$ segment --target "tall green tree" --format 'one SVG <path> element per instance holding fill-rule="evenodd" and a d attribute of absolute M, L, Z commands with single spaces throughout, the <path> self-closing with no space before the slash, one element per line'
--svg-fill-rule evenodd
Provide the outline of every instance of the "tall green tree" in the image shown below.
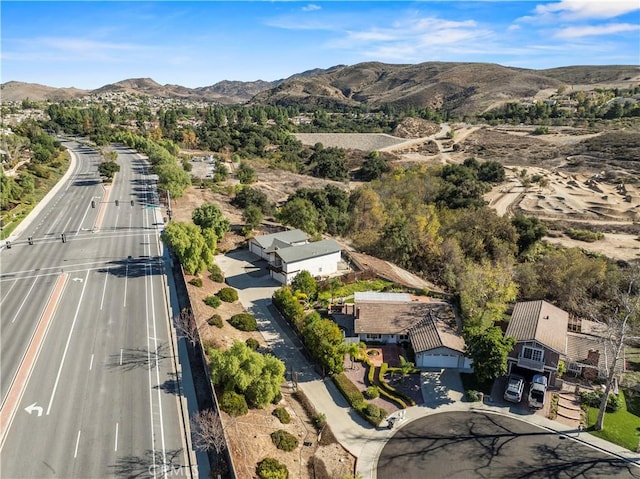
<path fill-rule="evenodd" d="M 472 359 L 474 371 L 479 381 L 484 382 L 488 382 L 507 373 L 507 356 L 517 341 L 512 337 L 505 337 L 499 327 L 492 326 L 488 328 L 468 328 L 465 332 L 466 355 Z"/>
<path fill-rule="evenodd" d="M 297 198 L 287 202 L 278 212 L 277 216 L 280 221 L 284 223 L 300 229 L 311 235 L 313 235 L 323 230 L 320 217 L 316 208 L 310 200 Z"/>
<path fill-rule="evenodd" d="M 210 203 L 205 203 L 193 211 L 192 216 L 192 221 L 203 229 L 212 229 L 218 238 L 222 238 L 225 232 L 230 231 L 230 222 L 224 215 L 217 205 Z"/>
<path fill-rule="evenodd" d="M 318 286 L 316 281 L 309 271 L 304 270 L 299 272 L 294 279 L 291 284 L 293 291 L 297 291 L 301 292 L 307 296 L 309 300 L 313 300 L 317 297 Z"/>
<path fill-rule="evenodd" d="M 161 236 L 164 243 L 176 254 L 187 273 L 192 274 L 197 274 L 209 268 L 213 263 L 217 241 L 217 237 L 212 229 L 206 229 L 202 230 L 194 224 L 177 222 L 170 222 L 166 227 Z"/>
<path fill-rule="evenodd" d="M 303 337 L 306 345 L 314 359 L 319 362 L 325 373 L 333 374 L 338 373 L 343 371 L 344 356 L 346 349 L 342 332 L 336 323 L 328 319 L 320 319 L 316 316 L 309 315 L 303 333 Z"/>

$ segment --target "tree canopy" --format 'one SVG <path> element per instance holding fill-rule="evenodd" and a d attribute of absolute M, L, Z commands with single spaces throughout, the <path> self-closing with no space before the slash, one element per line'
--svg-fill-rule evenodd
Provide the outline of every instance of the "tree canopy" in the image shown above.
<path fill-rule="evenodd" d="M 212 229 L 218 238 L 222 238 L 225 232 L 229 231 L 230 227 L 230 222 L 224 215 L 217 205 L 210 203 L 205 203 L 195 209 L 192 213 L 192 221 L 203 229 Z"/>
<path fill-rule="evenodd" d="M 216 248 L 217 240 L 215 233 L 212 229 L 202 229 L 195 225 L 190 223 L 170 222 L 166 227 L 162 234 L 162 240 L 177 256 L 186 272 L 190 274 L 197 274 L 212 267 Z"/>
<path fill-rule="evenodd" d="M 211 373 L 213 382 L 223 386 L 225 390 L 234 391 L 245 394 L 249 402 L 259 407 L 265 407 L 279 395 L 281 385 L 284 381 L 285 366 L 282 361 L 270 355 L 264 355 L 252 350 L 243 342 L 235 340 L 230 348 L 225 350 L 212 349 L 207 353 L 210 359 Z"/>

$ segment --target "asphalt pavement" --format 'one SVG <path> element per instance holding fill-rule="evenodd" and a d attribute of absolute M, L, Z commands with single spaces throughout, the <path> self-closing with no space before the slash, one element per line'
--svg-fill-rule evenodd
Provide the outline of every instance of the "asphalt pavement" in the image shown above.
<path fill-rule="evenodd" d="M 317 410 L 326 414 L 327 421 L 338 441 L 357 458 L 357 471 L 363 478 L 458 477 L 569 477 L 568 473 L 577 473 L 577 477 L 639 477 L 640 455 L 580 430 L 576 430 L 540 415 L 513 415 L 508 406 L 490 402 L 474 403 L 464 401 L 461 381 L 456 371 L 422 373 L 422 385 L 425 404 L 399 411 L 390 416 L 397 420 L 394 429 L 388 429 L 385 421 L 376 429 L 364 421 L 352 410 L 330 380 L 322 380 L 302 353 L 288 326 L 271 304 L 271 294 L 282 285 L 269 278 L 263 261 L 244 249 L 216 256 L 216 262 L 225 273 L 226 281 L 238 290 L 240 303 L 257 317 L 260 331 L 276 356 L 284 360 L 288 370 L 303 370 L 299 385 Z M 457 448 L 458 428 L 455 424 L 466 427 L 463 447 Z M 483 421 L 483 430 L 474 438 L 474 430 L 467 430 L 476 421 Z M 511 443 L 520 444 L 528 450 L 526 459 L 517 449 L 508 450 Z M 519 465 L 531 466 L 532 474 L 515 469 Z M 607 466 L 614 466 L 615 476 L 607 476 Z M 509 450 L 510 458 L 500 457 Z M 525 442 L 519 443 L 521 434 Z"/>
<path fill-rule="evenodd" d="M 162 216 L 153 178 L 149 173 L 147 160 L 126 148 L 118 148 L 121 169 L 109 191 L 105 190 L 96 171 L 100 154 L 78 143 L 66 142 L 75 157 L 68 175 L 11 238 L 12 249 L 2 248 L 0 282 L 2 376 L 0 382 L 3 418 L 10 417 L 2 426 L 0 477 L 61 477 L 98 478 L 115 476 L 158 477 L 171 473 L 189 476 L 191 471 L 185 431 L 183 390 L 176 357 L 176 342 L 170 320 L 171 314 L 163 250 L 159 238 Z M 17 371 L 24 372 L 26 351 L 34 357 L 23 388 L 14 381 Z M 47 308 L 62 275 L 66 277 L 53 308 Z M 44 336 L 39 339 L 34 334 L 43 323 L 47 325 Z"/>

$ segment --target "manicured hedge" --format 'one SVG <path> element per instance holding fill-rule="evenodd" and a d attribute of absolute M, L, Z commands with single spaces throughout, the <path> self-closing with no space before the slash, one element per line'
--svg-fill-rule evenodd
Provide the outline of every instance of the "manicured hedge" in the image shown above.
<path fill-rule="evenodd" d="M 248 347 L 254 351 L 255 351 L 259 348 L 260 344 L 259 343 L 256 339 L 252 338 L 248 338 L 245 342 L 245 343 Z"/>
<path fill-rule="evenodd" d="M 352 407 L 366 420 L 371 424 L 377 427 L 386 416 L 388 414 L 385 410 L 373 404 L 366 402 L 362 393 L 342 372 L 332 377 L 333 381 Z"/>
<path fill-rule="evenodd" d="M 191 278 L 193 279 L 189 280 L 189 284 L 190 284 L 197 287 L 202 287 L 202 279 L 200 278 Z"/>
<path fill-rule="evenodd" d="M 333 376 L 333 380 L 336 385 L 345 398 L 346 398 L 350 405 L 356 409 L 360 409 L 365 401 L 364 397 L 362 393 L 348 378 L 344 373 L 340 373 Z"/>
<path fill-rule="evenodd" d="M 388 384 L 385 379 L 384 376 L 388 368 L 388 363 L 382 363 L 379 372 L 379 381 L 382 388 L 380 393 L 385 394 L 381 391 L 386 391 L 397 399 L 401 402 L 413 406 L 417 403 L 410 397 L 402 392 L 397 390 Z"/>

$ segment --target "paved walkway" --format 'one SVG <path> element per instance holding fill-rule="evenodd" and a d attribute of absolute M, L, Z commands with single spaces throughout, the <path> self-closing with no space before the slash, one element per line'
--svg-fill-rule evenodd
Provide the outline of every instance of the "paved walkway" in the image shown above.
<path fill-rule="evenodd" d="M 302 353 L 300 342 L 271 304 L 271 295 L 281 285 L 265 275 L 256 274 L 256 267 L 252 264 L 257 258 L 246 250 L 238 250 L 225 255 L 216 256 L 216 262 L 224 272 L 228 284 L 238 289 L 240 301 L 245 308 L 257 317 L 260 331 L 276 356 L 284 360 L 288 371 L 294 370 L 299 371 L 299 385 L 317 410 L 326 414 L 327 421 L 339 442 L 357 458 L 357 471 L 365 478 L 376 479 L 375 467 L 381 450 L 390 437 L 404 424 L 429 415 L 457 411 L 479 411 L 507 415 L 564 435 L 569 438 L 635 463 L 640 467 L 640 455 L 608 442 L 587 433 L 535 414 L 524 416 L 511 414 L 508 407 L 489 403 L 462 402 L 463 389 L 458 372 L 449 370 L 424 372 L 421 377 L 422 387 L 425 404 L 398 411 L 392 415 L 401 419 L 393 430 L 388 430 L 384 421 L 382 427 L 374 428 L 352 411 L 331 380 L 322 380 Z"/>

